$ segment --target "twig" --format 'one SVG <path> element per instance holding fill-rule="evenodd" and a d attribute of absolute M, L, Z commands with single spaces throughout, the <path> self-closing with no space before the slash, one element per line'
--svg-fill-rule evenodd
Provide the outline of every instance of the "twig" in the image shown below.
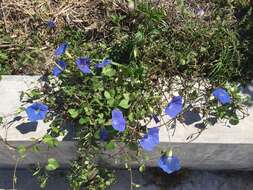
<path fill-rule="evenodd" d="M 16 179 L 17 181 L 16 173 L 18 164 L 20 160 L 20 159 L 19 157 L 16 161 L 14 170 L 13 175 L 13 184 L 12 185 L 13 189 L 15 189 Z"/>
<path fill-rule="evenodd" d="M 4 10 L 3 6 L 4 0 L 2 0 L 1 3 L 1 8 L 4 22 L 6 32 L 9 32 L 7 24 L 6 16 Z"/>

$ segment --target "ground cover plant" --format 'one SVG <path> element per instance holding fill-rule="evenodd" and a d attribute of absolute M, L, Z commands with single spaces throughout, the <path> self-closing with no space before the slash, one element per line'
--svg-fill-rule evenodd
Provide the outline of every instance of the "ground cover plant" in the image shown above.
<path fill-rule="evenodd" d="M 104 189 L 112 185 L 115 180 L 110 170 L 98 164 L 100 160 L 107 159 L 123 163 L 131 175 L 133 161 L 138 163 L 140 172 L 145 171 L 145 162 L 149 159 L 145 153 L 157 149 L 161 151 L 161 157 L 157 161 L 157 165 L 165 172 L 169 174 L 180 170 L 180 160 L 170 146 L 164 150 L 159 149 L 159 127 L 166 127 L 169 135 L 185 121 L 184 114 L 189 111 L 201 115 L 203 123 L 199 133 L 188 138 L 189 142 L 195 139 L 201 132 L 220 120 L 225 121 L 230 125 L 237 125 L 240 119 L 248 116 L 245 107 L 247 99 L 240 94 L 239 83 L 245 83 L 252 78 L 251 62 L 252 54 L 252 23 L 251 3 L 247 1 L 159 1 L 155 2 L 139 1 L 89 1 L 79 2 L 69 1 L 46 3 L 42 1 L 19 1 L 16 17 L 11 14 L 14 4 L 13 0 L 2 3 L 1 41 L 1 62 L 0 73 L 5 74 L 37 74 L 42 72 L 45 80 L 43 87 L 25 92 L 22 98 L 32 105 L 24 108 L 30 121 L 44 120 L 51 121 L 50 131 L 41 141 L 51 147 L 57 146 L 59 142 L 54 138 L 65 134 L 64 124 L 72 123 L 77 131 L 78 149 L 78 159 L 72 163 L 69 178 L 71 189 Z M 54 158 L 50 158 L 44 170 L 38 168 L 35 172 L 44 188 L 50 172 L 58 168 L 59 164 Z M 27 150 L 24 146 L 18 148 L 22 158 Z M 157 125 L 152 128 L 148 127 L 152 119 Z M 131 188 L 138 187 L 132 178 Z M 25 22 L 24 29 L 20 25 L 20 21 Z M 164 117 L 171 118 L 166 121 Z"/>

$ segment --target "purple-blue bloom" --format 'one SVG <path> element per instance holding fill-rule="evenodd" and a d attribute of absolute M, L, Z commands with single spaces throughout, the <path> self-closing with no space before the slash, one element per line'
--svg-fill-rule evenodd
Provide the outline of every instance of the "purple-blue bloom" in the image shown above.
<path fill-rule="evenodd" d="M 160 121 L 157 115 L 155 114 L 153 114 L 152 117 L 156 123 L 159 123 Z"/>
<path fill-rule="evenodd" d="M 217 98 L 220 103 L 223 104 L 227 104 L 231 103 L 231 98 L 226 90 L 222 88 L 218 88 L 214 90 L 212 94 L 215 98 Z"/>
<path fill-rule="evenodd" d="M 100 130 L 100 139 L 104 141 L 106 141 L 108 139 L 109 135 L 108 131 L 104 128 Z"/>
<path fill-rule="evenodd" d="M 49 20 L 47 23 L 47 24 L 50 29 L 54 29 L 56 26 L 56 24 L 54 20 Z"/>
<path fill-rule="evenodd" d="M 147 151 L 152 151 L 156 146 L 157 145 L 159 144 L 159 128 L 157 127 L 153 127 L 155 128 L 149 128 L 148 130 L 148 134 L 145 134 L 143 138 L 140 140 L 140 144 L 143 149 Z"/>
<path fill-rule="evenodd" d="M 108 59 L 104 59 L 101 63 L 95 64 L 95 67 L 98 68 L 104 68 L 106 66 L 111 64 L 112 62 L 112 61 Z"/>
<path fill-rule="evenodd" d="M 180 168 L 181 168 L 179 159 L 175 156 L 168 156 L 165 155 L 161 156 L 158 162 L 158 166 L 165 172 L 169 174 L 170 174 L 176 171 L 180 170 Z"/>
<path fill-rule="evenodd" d="M 123 132 L 125 130 L 126 126 L 126 122 L 123 116 L 122 110 L 121 112 L 119 109 L 114 109 L 112 112 L 112 125 L 114 129 L 120 132 Z"/>
<path fill-rule="evenodd" d="M 68 43 L 66 42 L 61 43 L 56 49 L 55 52 L 55 56 L 58 57 L 62 56 L 65 52 L 68 47 Z"/>
<path fill-rule="evenodd" d="M 52 72 L 55 77 L 58 77 L 60 73 L 64 71 L 65 70 L 67 66 L 63 60 L 58 60 L 56 61 L 57 65 L 54 67 Z"/>
<path fill-rule="evenodd" d="M 44 120 L 48 111 L 48 106 L 44 105 L 46 104 L 40 103 L 33 103 L 32 105 L 26 108 L 26 110 L 25 110 L 28 116 L 28 119 L 32 122 L 39 120 Z"/>
<path fill-rule="evenodd" d="M 77 59 L 76 64 L 78 68 L 79 68 L 81 72 L 87 74 L 91 73 L 90 66 L 90 59 L 86 57 L 81 57 Z"/>
<path fill-rule="evenodd" d="M 171 117 L 171 118 L 175 118 L 178 114 L 182 112 L 183 109 L 182 98 L 181 96 L 174 96 L 171 101 L 168 105 L 165 110 L 165 113 Z"/>

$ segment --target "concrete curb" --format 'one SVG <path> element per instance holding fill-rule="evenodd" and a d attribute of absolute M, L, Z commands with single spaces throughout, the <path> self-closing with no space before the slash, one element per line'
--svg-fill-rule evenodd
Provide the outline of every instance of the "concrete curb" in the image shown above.
<path fill-rule="evenodd" d="M 200 121 L 197 121 L 186 127 L 178 125 L 172 138 L 172 132 L 168 133 L 165 127 L 160 129 L 160 146 L 153 152 L 149 153 L 150 161 L 146 164 L 149 166 L 156 166 L 157 159 L 160 155 L 160 151 L 172 146 L 174 147 L 174 153 L 179 156 L 183 167 L 194 169 L 228 169 L 253 170 L 253 107 L 249 107 L 248 110 L 250 116 L 242 120 L 238 126 L 230 126 L 220 123 L 213 126 L 202 132 L 200 136 L 191 143 L 187 143 L 186 138 L 191 135 L 197 133 L 201 130 L 193 126 Z M 39 76 L 3 76 L 2 80 L 0 80 L 0 115 L 8 116 L 10 120 L 13 120 L 15 116 L 11 114 L 16 112 L 17 108 L 21 106 L 21 103 L 19 99 L 21 92 L 40 84 L 38 83 Z M 27 144 L 32 143 L 31 139 L 32 137 L 39 138 L 46 134 L 48 128 L 48 124 L 40 122 L 34 126 L 31 124 L 22 124 L 21 122 L 18 128 L 16 124 L 6 128 L 0 127 L 0 133 L 1 137 L 7 140 L 14 145 Z M 63 141 L 57 148 L 47 151 L 45 145 L 39 145 L 43 153 L 32 153 L 27 155 L 27 159 L 20 163 L 20 167 L 34 164 L 38 161 L 46 162 L 48 157 L 55 157 L 61 162 L 62 166 L 68 166 L 70 160 L 75 159 L 75 141 Z M 0 143 L 0 167 L 12 167 L 15 163 L 12 150 L 10 150 L 4 145 Z M 253 97 L 253 82 L 242 91 Z M 104 160 L 105 163 L 111 165 L 116 165 Z M 154 122 L 150 124 L 154 127 L 156 125 Z"/>

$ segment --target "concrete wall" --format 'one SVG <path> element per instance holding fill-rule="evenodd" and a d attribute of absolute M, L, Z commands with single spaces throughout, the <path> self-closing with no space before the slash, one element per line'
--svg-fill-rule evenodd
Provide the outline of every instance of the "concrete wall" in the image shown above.
<path fill-rule="evenodd" d="M 196 126 L 201 123 L 196 115 L 188 115 L 190 121 L 187 126 L 178 125 L 175 131 L 168 132 L 166 128 L 161 128 L 160 133 L 160 144 L 153 153 L 149 153 L 150 160 L 148 163 L 149 166 L 155 166 L 160 154 L 161 150 L 165 150 L 172 146 L 176 155 L 179 156 L 183 166 L 188 168 L 199 169 L 234 169 L 253 170 L 253 107 L 249 107 L 248 110 L 250 116 L 242 120 L 238 126 L 229 126 L 223 123 L 217 124 L 203 131 L 199 137 L 189 144 L 187 141 L 187 137 L 200 131 Z M 19 97 L 21 92 L 40 84 L 37 76 L 33 77 L 27 76 L 4 76 L 0 83 L 0 115 L 7 116 L 10 122 L 17 116 L 13 114 L 21 104 Z M 24 121 L 15 121 L 7 127 L 1 126 L 0 131 L 1 138 L 8 140 L 12 145 L 28 144 L 32 144 L 31 137 L 39 138 L 46 134 L 49 125 L 42 122 L 36 124 L 32 123 L 28 123 Z M 75 158 L 75 141 L 63 141 L 58 148 L 47 151 L 46 145 L 39 145 L 43 153 L 38 153 L 34 154 L 30 153 L 20 166 L 25 166 L 36 163 L 38 161 L 46 162 L 48 157 L 55 157 L 60 160 L 62 166 L 67 166 L 70 160 Z M 0 144 L 0 167 L 10 167 L 14 165 L 15 161 L 13 158 L 13 151 L 7 148 L 4 144 Z M 242 91 L 253 98 L 253 82 Z M 118 166 L 110 161 L 103 159 L 102 162 L 109 166 Z M 157 124 L 151 123 L 152 127 Z"/>

